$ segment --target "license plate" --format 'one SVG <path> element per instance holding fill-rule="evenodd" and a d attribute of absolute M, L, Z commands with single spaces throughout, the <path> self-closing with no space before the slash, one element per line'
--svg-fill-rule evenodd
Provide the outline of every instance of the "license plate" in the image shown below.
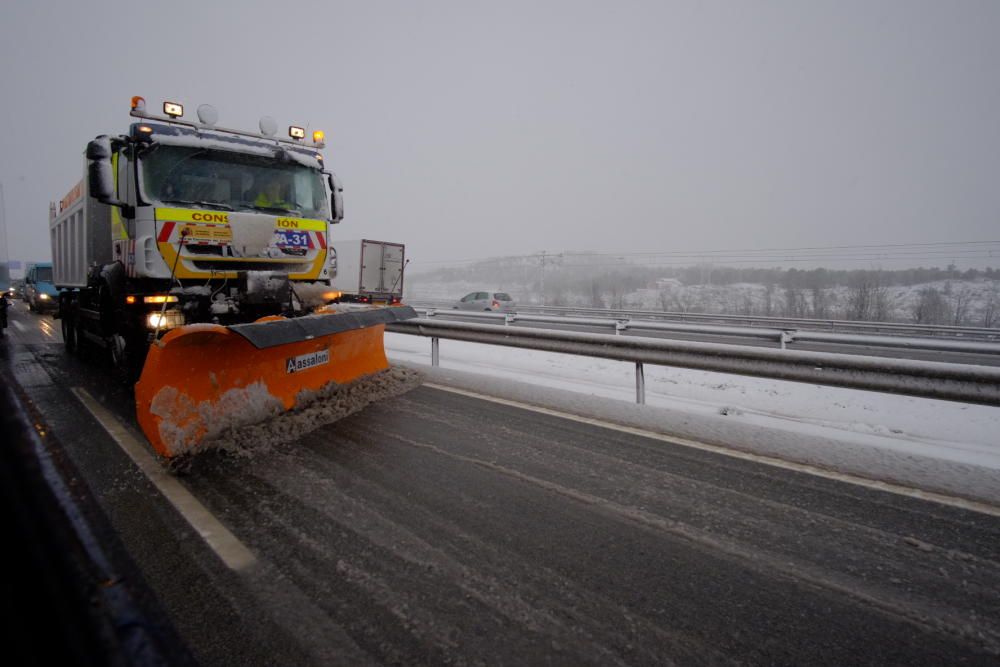
<path fill-rule="evenodd" d="M 278 238 L 277 247 L 282 247 L 305 248 L 309 247 L 309 236 L 307 232 L 287 231 L 282 231 L 276 232 Z"/>

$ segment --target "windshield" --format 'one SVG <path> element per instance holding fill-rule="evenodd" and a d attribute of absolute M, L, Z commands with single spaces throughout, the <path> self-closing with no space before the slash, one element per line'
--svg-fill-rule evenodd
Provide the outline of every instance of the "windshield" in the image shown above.
<path fill-rule="evenodd" d="M 52 278 L 53 276 L 51 267 L 36 267 L 36 277 L 35 275 L 36 282 L 52 282 Z"/>
<path fill-rule="evenodd" d="M 321 172 L 292 162 L 279 162 L 274 158 L 192 147 L 158 145 L 141 157 L 143 186 L 146 197 L 159 203 L 227 210 L 251 210 L 329 220 L 327 196 Z"/>

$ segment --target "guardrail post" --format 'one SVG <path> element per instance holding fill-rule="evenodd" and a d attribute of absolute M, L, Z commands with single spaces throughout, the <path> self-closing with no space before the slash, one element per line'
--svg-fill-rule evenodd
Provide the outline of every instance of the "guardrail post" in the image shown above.
<path fill-rule="evenodd" d="M 628 325 L 628 320 L 617 320 L 615 326 L 615 335 L 621 335 L 621 333 L 627 329 Z"/>
<path fill-rule="evenodd" d="M 636 370 L 635 368 L 636 378 L 636 403 L 641 405 L 645 404 L 645 392 L 644 371 L 643 362 L 635 362 Z"/>
<path fill-rule="evenodd" d="M 512 313 L 507 313 L 506 315 L 505 313 L 504 324 L 505 326 L 509 325 L 513 322 L 514 322 L 516 318 L 516 314 Z"/>
<path fill-rule="evenodd" d="M 436 314 L 436 310 L 435 308 L 431 308 L 426 311 L 425 316 L 428 317 L 432 317 Z"/>
<path fill-rule="evenodd" d="M 781 331 L 779 338 L 780 345 L 780 349 L 786 349 L 786 344 L 793 341 L 793 334 L 788 331 Z"/>
<path fill-rule="evenodd" d="M 434 368 L 439 366 L 439 338 L 435 337 L 431 337 L 431 364 Z"/>

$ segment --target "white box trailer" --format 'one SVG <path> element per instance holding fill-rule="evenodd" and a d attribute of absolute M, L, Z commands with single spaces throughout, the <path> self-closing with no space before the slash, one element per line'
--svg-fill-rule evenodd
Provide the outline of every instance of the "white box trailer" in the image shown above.
<path fill-rule="evenodd" d="M 331 282 L 331 288 L 342 293 L 340 300 L 367 302 L 377 301 L 396 302 L 400 301 L 403 293 L 403 278 L 405 263 L 405 249 L 404 244 L 361 239 L 334 242 L 331 246 L 335 260 L 333 275 Z"/>
<path fill-rule="evenodd" d="M 59 202 L 57 211 L 54 203 L 51 207 L 49 222 L 54 284 L 57 288 L 86 288 L 88 283 L 88 272 L 91 266 L 100 266 L 112 262 L 111 225 L 111 207 L 101 203 L 89 196 L 87 179 L 83 179 Z"/>

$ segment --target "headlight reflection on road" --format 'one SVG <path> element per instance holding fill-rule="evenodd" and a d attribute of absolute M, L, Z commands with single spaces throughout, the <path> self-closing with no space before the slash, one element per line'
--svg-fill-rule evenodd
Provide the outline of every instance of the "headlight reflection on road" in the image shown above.
<path fill-rule="evenodd" d="M 53 326 L 49 320 L 39 319 L 38 323 L 42 333 L 48 338 L 55 338 L 55 330 Z"/>

